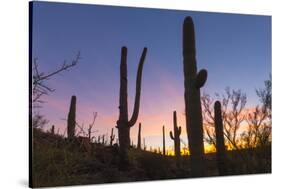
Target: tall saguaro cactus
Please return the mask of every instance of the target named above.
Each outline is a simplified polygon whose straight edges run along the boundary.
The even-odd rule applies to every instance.
[[[165,157],[166,153],[165,142],[165,128],[164,124],[162,128],[163,138],[163,154]]]
[[[203,87],[207,79],[207,72],[204,68],[197,73],[196,55],[195,42],[195,37],[194,26],[193,21],[191,17],[186,17],[184,21],[183,28],[183,59],[184,75],[185,99],[186,119],[186,123],[190,153],[191,165],[191,174],[195,177],[204,175],[204,162],[203,158],[204,154],[203,133],[202,112],[201,108],[200,95],[200,88]]]
[[[75,133],[76,117],[76,96],[72,96],[71,99],[70,107],[67,121],[67,131],[68,137],[69,139],[73,139],[75,137]]]
[[[120,85],[119,108],[119,118],[117,122],[118,134],[120,149],[120,168],[126,168],[129,163],[128,156],[128,152],[130,145],[130,127],[131,127],[136,123],[138,116],[140,104],[141,86],[141,82],[143,66],[147,51],[147,48],[144,48],[142,53],[138,67],[136,83],[136,90],[134,107],[132,116],[130,120],[128,118],[128,110],[127,95],[128,91],[127,86],[127,49],[126,47],[122,47],[121,54],[120,77]]]
[[[216,149],[217,161],[217,165],[219,173],[219,175],[225,175],[227,174],[226,151],[224,142],[223,125],[221,109],[221,103],[218,101],[216,101],[214,105],[214,110],[215,114],[214,115],[215,121],[215,125],[216,143]]]
[[[137,149],[141,149],[141,123],[139,123],[138,134],[137,148]]]
[[[180,125],[178,128],[177,123],[177,118],[176,111],[173,112],[173,116],[174,132],[174,137],[172,131],[170,131],[170,137],[173,141],[174,140],[175,155],[177,159],[177,161],[178,161],[181,154],[180,151],[180,139],[181,129]]]

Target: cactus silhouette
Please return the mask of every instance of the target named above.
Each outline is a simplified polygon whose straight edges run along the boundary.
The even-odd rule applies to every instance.
[[[215,125],[216,143],[216,149],[217,161],[217,165],[219,173],[219,175],[225,175],[227,174],[226,151],[224,142],[223,125],[221,109],[221,103],[218,101],[216,101],[214,105],[214,110],[215,114],[214,115],[215,121]]]
[[[173,112],[173,116],[174,132],[174,137],[172,131],[170,131],[170,137],[173,141],[174,139],[174,149],[177,162],[177,164],[179,164],[180,156],[181,156],[180,147],[181,149],[180,144],[180,139],[181,129],[180,125],[178,128],[177,123],[177,118],[176,111]]]
[[[138,135],[137,148],[137,149],[141,149],[141,123],[139,123]]]
[[[141,86],[142,70],[147,51],[147,48],[144,48],[142,53],[138,67],[136,83],[136,90],[134,106],[133,113],[131,118],[129,121],[128,117],[127,90],[128,92],[127,85],[127,48],[122,46],[121,53],[120,76],[120,85],[119,108],[119,118],[117,122],[118,134],[120,148],[119,153],[120,151],[120,162],[119,164],[121,169],[126,169],[129,163],[128,155],[128,151],[130,146],[130,127],[131,127],[136,123],[138,116],[140,104]]]
[[[143,150],[146,151],[146,149],[145,138],[143,138]]]
[[[55,132],[55,127],[56,126],[52,125],[51,130],[51,134],[53,134],[54,136]]]
[[[201,108],[200,95],[200,88],[203,87],[207,79],[207,71],[203,69],[197,73],[196,55],[195,42],[195,34],[193,21],[191,17],[186,17],[184,21],[183,28],[183,64],[184,70],[185,104],[186,123],[190,153],[191,165],[191,174],[195,177],[204,175],[204,162],[203,158],[204,154],[203,133],[202,112]]]
[[[164,124],[162,128],[163,138],[163,154],[165,157],[166,153],[165,142],[165,128]]]
[[[105,135],[102,135],[102,145],[105,145]]]
[[[114,128],[111,129],[110,142],[110,146],[114,145],[113,144],[114,138],[115,140],[115,135],[113,133]]]
[[[74,139],[75,135],[75,131],[76,119],[76,96],[72,96],[71,99],[70,107],[67,121],[67,130],[68,138],[70,139]]]

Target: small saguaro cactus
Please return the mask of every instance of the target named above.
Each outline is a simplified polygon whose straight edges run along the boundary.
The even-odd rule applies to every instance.
[[[181,154],[180,151],[180,139],[181,129],[180,125],[178,128],[177,123],[177,118],[176,111],[173,112],[173,116],[174,132],[174,137],[172,131],[170,131],[170,137],[173,141],[174,139],[174,147],[175,155],[177,159],[178,162],[179,160],[179,158]]]
[[[196,177],[200,176],[204,176],[204,153],[203,132],[202,113],[200,97],[200,88],[203,87],[207,79],[207,72],[204,68],[197,73],[196,55],[195,42],[195,37],[194,26],[193,21],[191,17],[186,17],[184,21],[183,28],[183,57],[184,79],[184,84],[185,90],[184,94],[185,100],[186,127],[188,135],[188,141],[190,152],[191,168],[191,172],[192,176]]]
[[[105,135],[102,135],[102,144],[105,145]]]
[[[216,143],[216,148],[217,164],[219,175],[225,175],[227,174],[226,151],[224,141],[223,125],[221,109],[221,103],[218,101],[216,101],[214,105],[214,111],[215,125]]]
[[[55,132],[55,127],[56,126],[52,125],[51,130],[51,134],[53,134],[54,136]]]
[[[145,138],[143,138],[143,150],[146,151],[146,149]]]
[[[76,117],[76,96],[72,96],[71,99],[70,107],[67,121],[67,131],[68,137],[69,139],[73,139],[75,137],[75,133]]]
[[[120,169],[125,169],[128,167],[129,163],[128,152],[130,145],[130,127],[132,127],[136,122],[138,117],[140,105],[141,86],[141,82],[143,66],[147,51],[147,48],[144,48],[142,53],[138,67],[137,73],[136,86],[136,90],[134,106],[133,112],[132,116],[130,120],[128,118],[128,109],[127,96],[128,92],[127,85],[127,49],[126,47],[122,47],[121,53],[120,76],[120,85],[119,108],[119,118],[117,122],[118,134],[118,136],[120,148],[119,153],[120,151]]]
[[[137,148],[137,149],[141,149],[141,123],[139,123],[138,134]]]
[[[164,124],[162,128],[163,138],[163,154],[165,157],[166,153],[165,142],[165,128]]]
[[[114,145],[113,144],[114,138],[115,140],[115,135],[113,133],[114,128],[111,129],[110,142],[110,146]]]

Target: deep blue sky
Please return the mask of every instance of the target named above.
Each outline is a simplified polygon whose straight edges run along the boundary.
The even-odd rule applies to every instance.
[[[162,124],[166,124],[169,129],[172,124],[172,111],[177,110],[180,114],[184,111],[183,100],[182,29],[183,20],[187,16],[192,16],[195,25],[198,68],[204,68],[208,70],[208,80],[203,90],[211,94],[217,92],[221,93],[227,85],[234,89],[240,89],[248,95],[248,107],[258,104],[258,100],[254,90],[263,86],[263,80],[268,79],[271,72],[271,17],[267,16],[246,15],[182,11],[119,7],[56,3],[34,2],[33,56],[38,58],[41,70],[48,72],[58,67],[65,59],[69,61],[76,56],[77,51],[81,51],[82,58],[79,64],[70,71],[61,74],[48,82],[56,91],[46,98],[47,103],[41,111],[54,123],[62,127],[63,123],[60,119],[66,117],[70,98],[73,94],[77,95],[78,101],[79,121],[87,123],[91,116],[91,111],[98,111],[100,120],[100,132],[106,132],[115,124],[118,114],[119,75],[120,51],[122,46],[128,46],[129,111],[131,112],[135,91],[135,80],[137,66],[143,47],[149,47],[143,71],[143,84],[141,101],[140,120],[150,126],[155,123],[155,134],[152,130],[146,134],[151,134],[151,143],[154,136],[160,134]],[[164,123],[159,123],[160,118]]]

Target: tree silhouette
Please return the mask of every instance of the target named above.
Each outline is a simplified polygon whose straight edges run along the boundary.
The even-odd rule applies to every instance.
[[[45,103],[42,99],[43,96],[55,91],[56,90],[50,87],[49,87],[47,83],[45,83],[56,75],[64,71],[68,70],[72,67],[74,67],[78,63],[81,58],[80,56],[80,52],[78,52],[75,59],[69,64],[68,65],[66,61],[64,61],[60,68],[57,69],[51,72],[47,73],[42,72],[39,68],[38,59],[34,57],[32,68],[32,97],[29,103],[30,103],[29,106],[32,111],[32,116],[31,114],[32,120],[32,126],[35,128],[41,128],[49,122],[45,119],[43,115],[41,115],[36,111],[34,111],[35,109],[40,108],[42,103]]]
[[[222,94],[222,114],[224,130],[224,135],[226,139],[226,143],[232,148],[239,149],[239,130],[242,122],[246,120],[246,117],[244,113],[245,107],[247,100],[246,94],[241,92],[241,90],[231,90],[227,87],[224,94]],[[204,128],[205,134],[204,138],[206,142],[215,146],[216,145],[214,125],[214,111],[213,107],[214,103],[214,99],[208,94],[204,93],[201,99],[202,104],[203,108],[203,112]],[[220,98],[220,95],[216,93],[216,97]]]
[[[247,119],[248,127],[247,131],[243,132],[242,137],[244,144],[245,142],[245,147],[263,147],[269,144],[270,144],[271,140],[272,114],[271,115],[272,107],[271,101],[272,95],[272,87],[271,76],[270,74],[270,79],[265,81],[264,84],[264,88],[256,90],[256,93],[259,98],[261,105],[257,105],[254,110],[254,111],[248,113]]]
[[[38,58],[34,58],[32,68],[32,107],[35,108],[40,107],[40,104],[44,102],[42,99],[42,96],[47,95],[51,92],[53,92],[56,90],[48,86],[48,84],[46,82],[52,78],[54,76],[64,71],[68,70],[72,67],[74,67],[78,63],[81,58],[80,56],[80,52],[78,52],[74,60],[69,64],[68,65],[66,61],[64,61],[60,68],[48,73],[45,73],[39,70]]]

